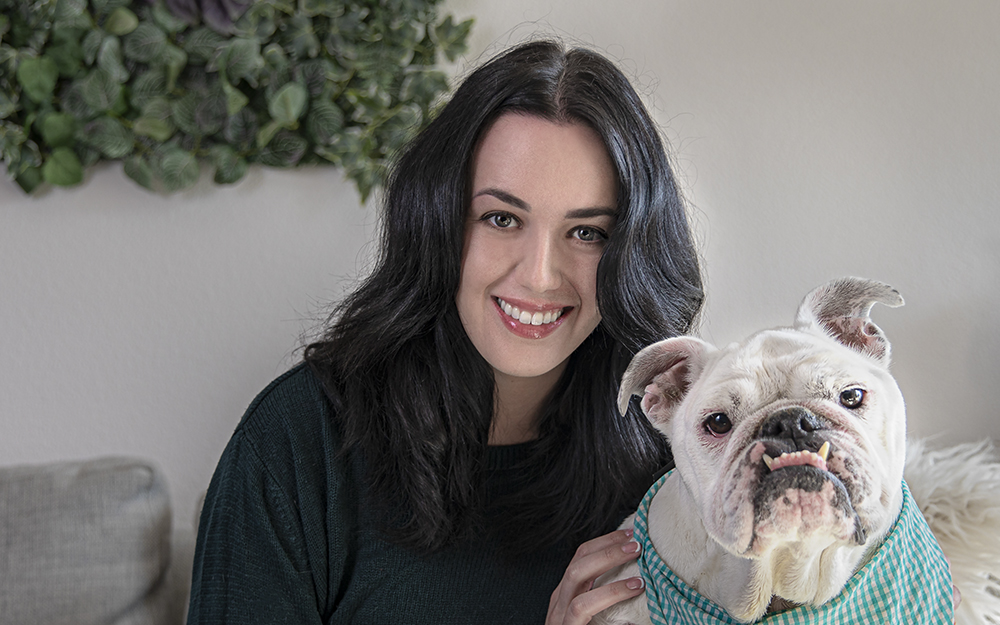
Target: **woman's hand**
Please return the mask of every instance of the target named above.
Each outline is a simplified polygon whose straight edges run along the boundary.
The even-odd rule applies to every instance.
[[[595,614],[621,601],[632,598],[642,593],[644,586],[641,578],[635,577],[617,581],[597,588],[592,588],[596,579],[613,568],[633,560],[639,555],[640,547],[632,538],[632,530],[619,530],[581,544],[568,566],[561,581],[552,594],[545,625],[582,625],[588,623]]]

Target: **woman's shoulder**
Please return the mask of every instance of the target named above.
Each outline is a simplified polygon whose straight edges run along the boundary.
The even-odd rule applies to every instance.
[[[331,445],[338,446],[339,438],[332,405],[324,390],[322,383],[308,364],[300,363],[279,376],[264,388],[249,405],[237,429],[238,434],[265,456],[281,451],[303,451],[309,448],[327,448]]]

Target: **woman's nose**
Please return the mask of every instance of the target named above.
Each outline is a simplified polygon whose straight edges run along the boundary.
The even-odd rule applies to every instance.
[[[547,236],[531,237],[523,252],[519,268],[520,277],[523,285],[538,293],[556,290],[562,283],[562,260],[559,253],[558,244]]]

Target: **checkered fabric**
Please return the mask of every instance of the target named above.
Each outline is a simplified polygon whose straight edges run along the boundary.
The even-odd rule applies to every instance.
[[[823,624],[827,625],[948,624],[953,623],[952,584],[948,563],[904,482],[902,510],[898,519],[879,550],[848,582],[838,596],[820,607],[802,606],[783,612],[766,616],[757,622],[772,625]],[[647,512],[653,497],[668,477],[668,473],[650,488],[639,507],[635,522],[635,538],[643,546],[641,565],[652,622],[656,625],[692,625],[739,624],[723,610],[699,594],[668,569],[656,552],[647,534]]]

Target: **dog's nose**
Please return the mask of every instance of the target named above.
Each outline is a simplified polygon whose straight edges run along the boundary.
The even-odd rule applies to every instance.
[[[812,433],[823,428],[823,424],[818,417],[808,410],[801,407],[790,407],[775,412],[765,420],[760,429],[761,437],[790,439],[796,441],[804,440],[810,438]]]

